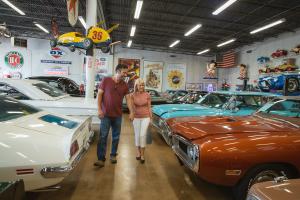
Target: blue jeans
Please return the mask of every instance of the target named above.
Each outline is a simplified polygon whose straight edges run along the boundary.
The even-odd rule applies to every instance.
[[[119,141],[120,133],[121,129],[122,117],[118,117],[112,118],[114,117],[109,117],[105,116],[105,117],[101,119],[100,130],[100,134],[99,141],[97,147],[97,152],[98,160],[106,161],[105,160],[106,151],[107,145],[107,139],[109,132],[111,126],[112,129],[112,141],[111,152],[110,156],[116,156],[117,154],[118,145]]]

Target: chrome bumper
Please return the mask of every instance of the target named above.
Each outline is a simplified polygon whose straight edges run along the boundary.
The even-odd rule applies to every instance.
[[[45,178],[58,178],[65,177],[71,173],[72,171],[77,165],[81,159],[86,153],[89,148],[90,144],[91,143],[93,139],[94,133],[92,130],[90,133],[90,136],[86,144],[82,149],[77,156],[70,165],[55,167],[46,167],[41,170],[41,175]]]

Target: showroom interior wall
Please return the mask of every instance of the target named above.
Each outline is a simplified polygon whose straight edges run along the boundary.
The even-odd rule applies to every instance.
[[[38,76],[56,74],[60,76],[65,76],[70,78],[74,80],[79,83],[83,81],[85,77],[83,64],[84,62],[84,54],[77,50],[75,52],[71,52],[68,48],[64,47],[59,47],[59,55],[51,54],[50,49],[49,40],[30,38],[27,39],[27,48],[19,47],[13,47],[10,39],[0,38],[0,77],[3,77],[4,74],[8,74],[21,73],[23,78],[30,76]],[[9,67],[5,61],[5,57],[7,53],[12,51],[16,51],[22,54],[24,59],[24,64],[20,67],[15,68]],[[111,55],[107,54],[102,54],[100,50],[96,50],[96,58],[106,58],[107,65],[112,66],[113,59]],[[112,73],[112,69],[109,67],[108,73]]]
[[[115,48],[114,63],[114,67],[118,62],[118,58],[123,58],[140,59],[141,63],[141,78],[143,74],[143,61],[159,61],[164,62],[164,69],[165,69],[167,64],[170,63],[186,64],[187,71],[186,74],[186,83],[200,83],[211,82],[215,83],[215,80],[207,80],[202,78],[205,76],[206,68],[206,63],[210,61],[213,57],[208,57],[178,54],[161,52],[154,51],[140,50],[125,48],[118,46]],[[165,91],[167,86],[166,80],[163,80],[163,91]],[[163,78],[166,74],[166,71],[167,70],[163,70]]]
[[[277,37],[267,39],[261,42],[248,46],[243,47],[238,50],[238,56],[237,54],[238,59],[237,63],[239,64],[241,63],[246,64],[248,68],[249,84],[255,84],[253,81],[258,80],[259,74],[258,70],[262,66],[257,62],[257,58],[263,56],[270,57],[271,59],[270,64],[275,66],[281,64],[283,58],[272,59],[271,54],[278,49],[284,49],[289,51],[300,43],[300,29],[294,32],[288,33],[283,34]],[[223,69],[219,69],[219,83],[225,80],[231,85],[232,85],[231,89],[235,90],[235,85],[242,85],[242,81],[238,79],[239,75],[239,68],[237,67],[235,68]],[[300,55],[289,54],[286,58],[296,58],[296,65],[300,68]],[[247,53],[247,51],[252,51],[251,53]]]

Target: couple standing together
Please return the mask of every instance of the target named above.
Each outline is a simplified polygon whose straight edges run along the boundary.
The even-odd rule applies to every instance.
[[[145,90],[144,81],[141,79],[136,79],[134,87],[134,92],[129,95],[129,89],[123,78],[127,76],[128,69],[127,65],[119,64],[116,67],[114,76],[104,78],[101,83],[98,90],[98,115],[101,120],[99,141],[97,148],[97,155],[98,159],[94,164],[95,166],[102,167],[104,166],[106,158],[105,159],[107,143],[107,138],[111,127],[112,130],[112,143],[111,147],[110,160],[112,164],[117,163],[117,152],[121,130],[122,118],[122,101],[125,96],[130,113],[128,118],[133,122],[135,137],[135,142],[137,149],[136,159],[143,163],[145,162],[145,157],[146,135],[149,124],[152,117],[151,106],[151,97]]]

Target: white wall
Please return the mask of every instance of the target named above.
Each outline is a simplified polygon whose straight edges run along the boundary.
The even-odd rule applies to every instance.
[[[242,63],[247,65],[248,71],[249,80],[249,84],[254,84],[254,81],[258,79],[259,74],[258,71],[261,66],[257,62],[257,58],[262,56],[266,56],[271,58],[271,62],[270,64],[275,66],[280,64],[283,59],[272,59],[270,55],[278,49],[284,49],[289,51],[300,43],[300,30],[295,31],[297,32],[291,33],[286,33],[281,35],[276,38],[271,38],[267,39],[262,42],[253,44],[253,45],[243,47],[239,50],[238,57],[238,64]],[[238,84],[241,85],[242,81],[237,79],[239,76],[239,69],[237,66],[236,68],[220,69],[219,76],[221,80],[226,79],[229,84],[234,85]],[[300,67],[300,56],[296,56],[292,54],[288,54],[287,58],[296,58],[296,65]],[[252,49],[252,53],[247,53],[245,52]]]
[[[206,80],[202,78],[205,76],[206,68],[206,63],[212,59],[211,57],[207,57],[187,55],[170,53],[158,52],[154,51],[138,50],[119,47],[115,47],[114,63],[113,61],[115,67],[116,66],[119,58],[124,58],[141,59],[141,77],[143,74],[143,60],[152,61],[160,61],[164,62],[164,69],[167,63],[182,63],[186,64],[187,68],[187,72],[186,83],[191,83],[216,82],[213,80]],[[163,80],[163,92],[166,88],[166,81],[168,80]],[[177,57],[170,57],[170,55],[174,55]],[[163,77],[166,75],[164,73]],[[166,70],[163,71],[166,72]]]

